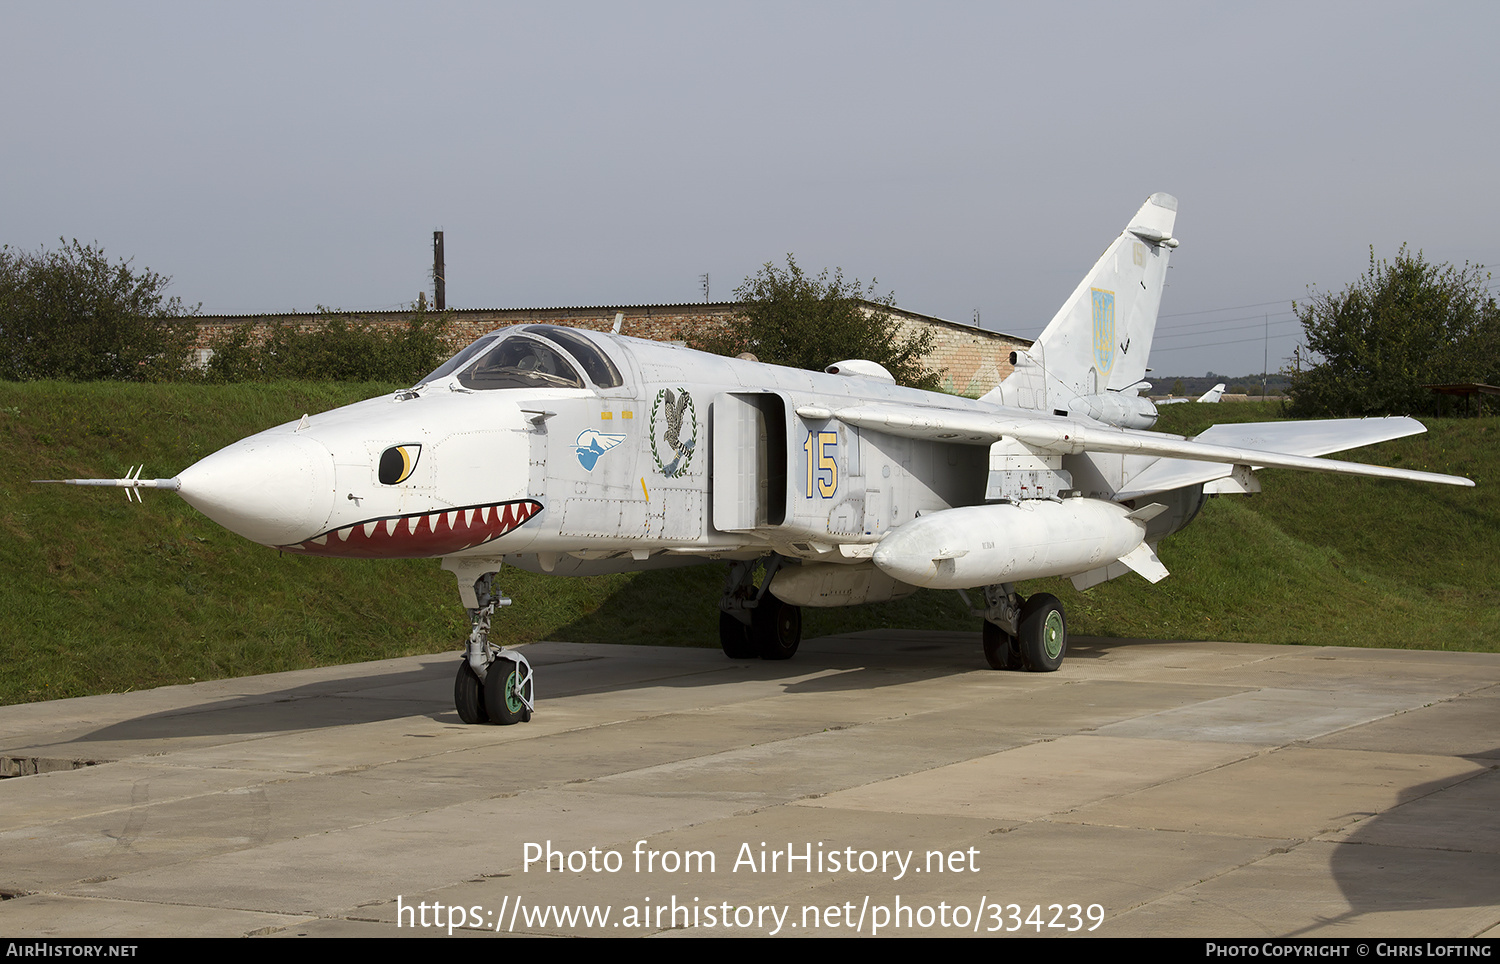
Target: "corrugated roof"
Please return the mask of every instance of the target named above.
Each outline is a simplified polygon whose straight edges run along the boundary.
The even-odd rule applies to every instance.
[[[538,313],[596,313],[653,311],[698,312],[705,310],[726,311],[739,307],[739,302],[697,302],[624,305],[607,304],[516,308],[446,308],[445,312],[460,316],[474,314],[494,315]],[[195,318],[199,323],[241,322],[259,319],[340,316],[410,315],[412,309],[379,309],[369,310],[296,311],[224,315],[202,315]],[[956,322],[896,306],[892,310],[909,317],[989,336],[995,336],[1030,345],[1033,340],[963,322]],[[889,306],[866,301],[866,305],[886,310]],[[428,312],[437,311],[429,307]]]

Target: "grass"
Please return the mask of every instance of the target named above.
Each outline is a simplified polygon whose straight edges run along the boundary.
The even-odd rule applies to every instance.
[[[8,456],[0,473],[0,523],[7,548],[0,556],[0,615],[8,629],[0,643],[0,704],[457,649],[468,628],[451,576],[434,561],[330,560],[278,554],[224,531],[167,493],[145,491],[143,505],[127,504],[120,490],[31,485],[30,479],[122,475],[133,463],[146,462],[145,476],[169,477],[205,455],[254,431],[389,390],[394,386],[303,383],[222,386],[0,383],[0,439]],[[1430,420],[1431,433],[1345,455],[1391,465],[1469,475],[1480,487],[1467,489],[1284,472],[1263,472],[1264,495],[1211,499],[1195,523],[1160,547],[1172,577],[1152,587],[1132,575],[1079,594],[1064,579],[1026,585],[1022,591],[1050,590],[1063,599],[1074,634],[1496,651],[1500,638],[1500,487],[1500,419]],[[506,570],[500,584],[515,603],[496,618],[503,638],[716,646],[721,565],[572,580]],[[883,627],[977,629],[954,593],[921,593],[901,602],[803,613],[806,636]],[[1162,430],[1190,434],[1212,422],[1275,419],[1275,404],[1175,405],[1164,411]]]

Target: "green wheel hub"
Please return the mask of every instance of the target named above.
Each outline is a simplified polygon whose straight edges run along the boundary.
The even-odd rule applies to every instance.
[[[530,720],[531,712],[525,699],[529,694],[530,683],[524,664],[504,656],[496,656],[490,663],[484,686],[484,698],[490,721],[500,725],[509,725]],[[516,690],[523,685],[529,692],[521,693]]]
[[[516,692],[517,672],[513,670],[505,677],[504,691],[506,704],[511,713],[519,715],[524,705],[520,697]]]
[[[1062,648],[1064,627],[1062,614],[1054,609],[1049,613],[1044,625],[1043,634],[1043,642],[1045,650],[1049,659],[1057,659],[1061,652]]]
[[[1051,672],[1057,670],[1065,659],[1068,646],[1067,624],[1061,603],[1051,594],[1038,592],[1021,605],[1018,639],[1022,656],[1027,668],[1034,672]]]

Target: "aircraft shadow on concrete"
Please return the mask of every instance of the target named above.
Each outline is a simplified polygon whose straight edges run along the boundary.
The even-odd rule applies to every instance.
[[[1330,860],[1331,873],[1350,909],[1342,914],[1326,918],[1303,930],[1323,929],[1371,914],[1444,908],[1493,908],[1500,893],[1500,857],[1482,843],[1460,840],[1453,823],[1465,816],[1487,826],[1500,801],[1500,747],[1461,757],[1488,769],[1459,779],[1450,777],[1408,787],[1400,792],[1398,804],[1360,824],[1345,840],[1336,844]]]
[[[245,735],[348,726],[430,714],[432,702],[440,696],[444,701],[451,700],[452,670],[458,663],[458,653],[429,656],[421,668],[355,679],[327,680],[158,712],[111,724],[72,739],[71,743],[147,740],[170,738]]]
[[[533,663],[548,700],[600,692],[715,686],[738,680],[786,681],[783,691],[789,694],[834,693],[890,687],[978,672],[1028,685],[1046,685],[1064,678],[1056,674],[1007,673],[986,668],[977,633],[902,631],[860,632],[808,641],[794,659],[783,661],[729,660],[713,649],[649,646],[650,658],[630,658],[629,648],[621,654],[625,667],[599,656],[534,651]],[[150,714],[101,727],[57,746],[216,736],[243,736],[358,725],[418,716],[458,724],[451,704],[453,677],[461,656],[455,652],[427,657],[420,668],[354,679],[327,680]],[[1070,659],[1097,659],[1115,647],[1156,641],[1077,637],[1070,641]],[[599,663],[600,674],[590,673],[592,663]],[[681,652],[681,661],[663,656]]]

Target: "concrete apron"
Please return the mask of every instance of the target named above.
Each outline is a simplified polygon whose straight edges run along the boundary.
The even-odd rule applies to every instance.
[[[0,934],[15,936],[240,936],[747,935],[1468,936],[1500,934],[1500,655],[1074,638],[1064,668],[1050,675],[985,670],[977,634],[884,631],[810,640],[792,662],[730,661],[714,650],[547,643],[526,648],[538,676],[536,719],[517,727],[461,726],[451,705],[456,653],[0,708],[0,767],[34,774],[0,781]]]

